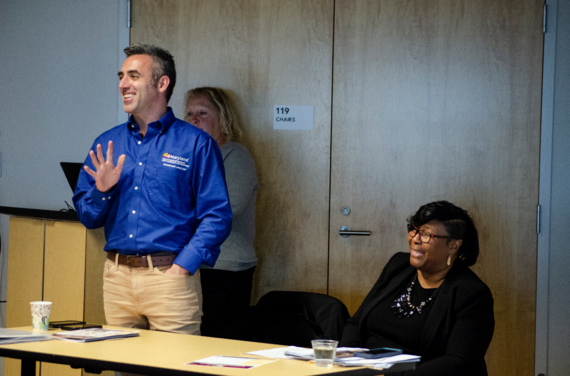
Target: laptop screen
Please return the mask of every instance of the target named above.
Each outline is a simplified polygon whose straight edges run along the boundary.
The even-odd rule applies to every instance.
[[[62,168],[70,186],[73,192],[75,192],[76,185],[78,180],[79,174],[84,163],[66,162],[59,162]]]

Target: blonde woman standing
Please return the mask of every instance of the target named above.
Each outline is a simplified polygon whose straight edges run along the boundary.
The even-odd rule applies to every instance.
[[[242,133],[237,123],[237,114],[228,96],[222,89],[210,87],[203,87],[189,90],[185,97],[185,121],[208,133],[217,143],[222,153],[229,198],[233,216],[231,233],[221,247],[221,253],[214,267],[201,266],[203,301],[202,335],[227,338],[231,338],[241,310],[249,306],[254,272],[257,259],[253,243],[255,235],[255,210],[256,196],[259,186],[254,162],[248,150],[242,145],[235,141]]]

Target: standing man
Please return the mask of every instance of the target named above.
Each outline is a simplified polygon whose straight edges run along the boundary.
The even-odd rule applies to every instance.
[[[88,228],[105,228],[107,258],[104,271],[104,308],[108,325],[166,331],[200,335],[202,291],[198,267],[202,264],[213,266],[220,252],[220,245],[229,234],[232,216],[225,182],[223,160],[216,142],[206,133],[174,117],[172,109],[167,107],[176,79],[174,60],[169,52],[158,47],[146,45],[134,45],[124,50],[127,56],[119,74],[119,89],[122,95],[125,112],[131,114],[129,121],[104,133],[96,139],[81,172],[73,199],[80,221]]]

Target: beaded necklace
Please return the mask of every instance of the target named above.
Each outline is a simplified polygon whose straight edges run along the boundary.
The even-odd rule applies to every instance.
[[[394,301],[396,304],[391,307],[394,309],[394,315],[399,315],[398,318],[400,319],[404,317],[410,317],[416,312],[421,315],[423,310],[426,308],[433,299],[439,290],[439,286],[426,301],[422,301],[417,307],[411,303],[411,296],[415,283],[417,279],[417,272],[414,278],[410,285],[407,289],[407,293],[403,294]]]

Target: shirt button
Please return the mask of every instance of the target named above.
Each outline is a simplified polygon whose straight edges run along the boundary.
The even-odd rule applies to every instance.
[[[137,190],[138,190],[138,186],[135,186],[134,189]]]
[[[142,162],[138,162],[140,163],[138,164],[142,166]]]
[[[108,199],[111,199],[111,196],[109,196]]]
[[[133,209],[132,214],[135,214],[137,212],[134,210]]]
[[[107,199],[104,197],[102,197],[103,202],[105,200]]]
[[[138,141],[139,146],[141,143],[141,141]]]
[[[131,234],[130,233],[129,238],[132,238],[134,236]]]

